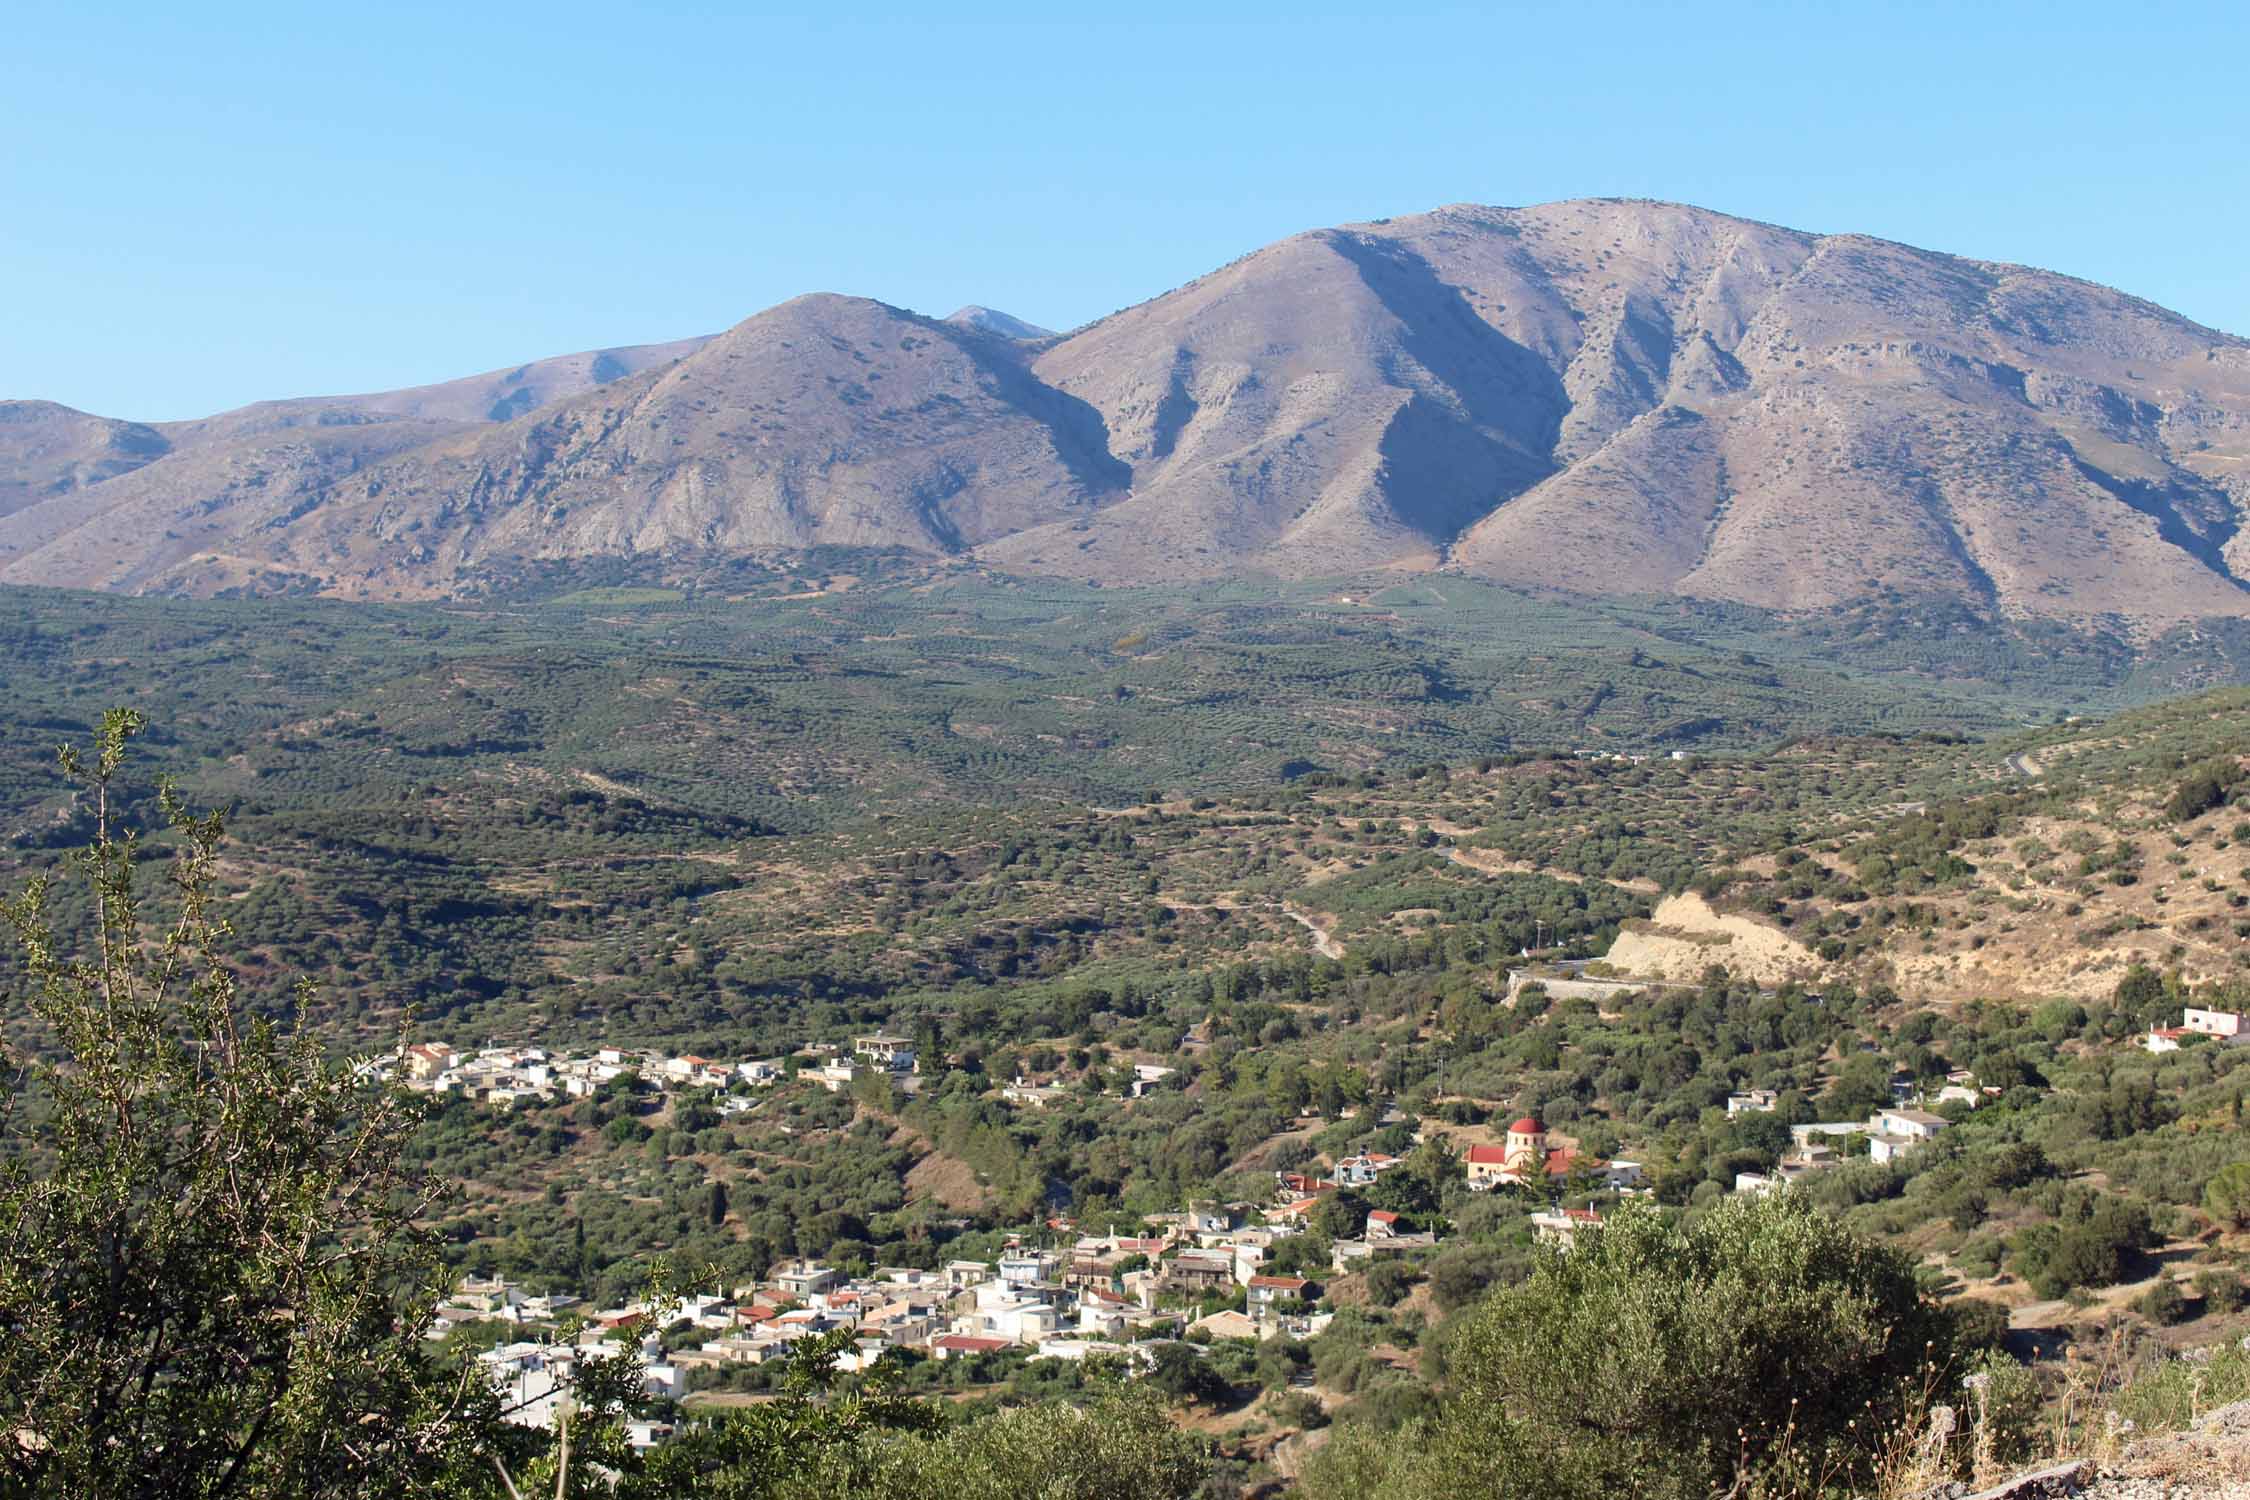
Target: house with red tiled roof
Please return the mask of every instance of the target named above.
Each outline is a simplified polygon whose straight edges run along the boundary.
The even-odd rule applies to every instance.
[[[1294,1198],[1309,1197],[1336,1190],[1337,1183],[1329,1179],[1297,1172],[1276,1172],[1277,1188]]]
[[[1480,1191],[1487,1190],[1499,1184],[1502,1177],[1508,1172],[1509,1162],[1505,1147],[1496,1145],[1478,1144],[1469,1146],[1464,1154],[1464,1163],[1470,1189]]]
[[[1508,1125],[1502,1146],[1478,1145],[1469,1147],[1464,1162],[1470,1188],[1481,1191],[1503,1186],[1520,1186],[1542,1181],[1559,1181],[1578,1171],[1606,1172],[1609,1162],[1582,1155],[1574,1146],[1552,1142],[1543,1123],[1528,1114]]]
[[[1212,1340],[1257,1340],[1262,1331],[1256,1321],[1243,1313],[1227,1309],[1210,1314],[1191,1323],[1186,1330],[1190,1337]]]
[[[1530,1220],[1536,1236],[1542,1242],[1558,1244],[1566,1248],[1573,1244],[1578,1230],[1600,1226],[1603,1221],[1602,1215],[1594,1210],[1583,1208],[1562,1208],[1532,1215]]]
[[[419,1043],[407,1048],[405,1054],[405,1066],[408,1078],[419,1080],[427,1080],[435,1078],[458,1064],[459,1054],[449,1046],[437,1043]]]

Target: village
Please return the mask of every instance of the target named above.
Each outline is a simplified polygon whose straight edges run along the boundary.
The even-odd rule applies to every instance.
[[[762,1278],[664,1301],[645,1299],[606,1309],[495,1277],[466,1276],[438,1309],[429,1336],[498,1340],[474,1355],[514,1422],[546,1427],[568,1394],[580,1360],[637,1349],[652,1403],[723,1400],[738,1371],[786,1360],[807,1339],[820,1339],[840,1370],[864,1371],[891,1354],[911,1361],[970,1361],[983,1378],[1018,1362],[1101,1360],[1133,1374],[1154,1369],[1169,1345],[1205,1354],[1218,1343],[1315,1338],[1337,1314],[1330,1287],[1391,1260],[1425,1264],[1447,1240],[1447,1220],[1370,1205],[1369,1194],[1410,1157],[1368,1149],[1275,1172],[1264,1200],[1200,1201],[1096,1232],[1061,1213],[1007,1236],[999,1255],[916,1266],[847,1267],[800,1259],[778,1262]],[[723,1115],[755,1108],[763,1091],[794,1082],[839,1092],[870,1076],[911,1095],[922,1080],[913,1041],[880,1032],[801,1048],[783,1057],[734,1062],[619,1047],[574,1056],[532,1047],[461,1050],[422,1042],[361,1069],[418,1091],[499,1109],[622,1088],[665,1096],[706,1089]],[[1408,1126],[1422,1172],[1433,1162],[1468,1191],[1520,1196],[1534,1241],[1565,1252],[1618,1201],[1651,1191],[1642,1163],[1596,1156],[1529,1114],[1473,1140],[1373,1099],[1366,1104],[1386,1126]],[[1863,1119],[1785,1122],[1789,1145],[1770,1169],[1735,1174],[1735,1195],[1772,1193],[1855,1159],[1898,1164],[2003,1092],[1958,1069],[1936,1084],[1894,1075],[1890,1103]],[[2250,1020],[2236,1013],[2189,1008],[2180,1027],[2151,1030],[2137,1044],[2151,1052],[2250,1042]],[[1016,1109],[1046,1109],[1072,1092],[1019,1074],[991,1091]],[[1171,1066],[1140,1062],[1119,1075],[1130,1098],[1187,1081]],[[1785,1102],[1775,1089],[1747,1088],[1725,1098],[1727,1118],[1775,1114]],[[1570,971],[1535,981],[1603,1000],[1619,986]],[[656,1417],[633,1424],[635,1443],[661,1443],[672,1427]],[[1509,974],[1511,996],[1529,977]]]
[[[704,1088],[725,1095],[717,1104],[722,1115],[747,1110],[751,1103],[738,1089],[759,1089],[797,1078],[839,1093],[861,1077],[880,1076],[900,1081],[910,1093],[917,1072],[915,1047],[910,1039],[878,1033],[854,1038],[848,1048],[833,1044],[817,1044],[785,1057],[725,1063],[694,1055],[669,1055],[657,1050],[607,1047],[585,1054],[559,1054],[536,1046],[483,1048],[467,1054],[443,1042],[417,1042],[399,1052],[367,1059],[356,1065],[364,1078],[396,1081],[413,1092],[460,1098],[499,1109],[565,1097],[590,1097],[619,1080],[644,1082],[662,1093]]]
[[[545,1427],[568,1396],[578,1362],[634,1348],[643,1358],[645,1396],[683,1402],[733,1368],[786,1359],[801,1340],[848,1334],[838,1368],[863,1371],[894,1350],[934,1361],[1014,1354],[1029,1359],[1111,1359],[1136,1372],[1151,1367],[1164,1345],[1315,1337],[1335,1315],[1323,1305],[1324,1279],[1267,1271],[1276,1246],[1312,1232],[1314,1214],[1340,1192],[1372,1186],[1406,1159],[1371,1151],[1343,1158],[1324,1175],[1277,1171],[1271,1202],[1190,1203],[1180,1213],[1154,1215],[1133,1234],[1078,1234],[1068,1218],[1050,1218],[1037,1234],[1015,1234],[997,1259],[955,1259],[934,1267],[878,1266],[861,1275],[814,1261],[783,1261],[762,1279],[718,1292],[597,1309],[568,1294],[537,1294],[499,1277],[465,1277],[437,1310],[429,1337],[496,1325],[513,1338],[475,1356],[514,1422]],[[1511,1127],[1505,1147],[1471,1148],[1467,1164],[1471,1188],[1530,1187],[1550,1172],[1592,1169],[1623,1190],[1638,1190],[1640,1168],[1629,1162],[1578,1163],[1569,1146],[1551,1146],[1539,1122],[1524,1118]],[[1330,1267],[1341,1277],[1382,1259],[1426,1255],[1442,1243],[1440,1232],[1406,1229],[1396,1211],[1368,1209],[1352,1234],[1329,1241]],[[1584,1207],[1534,1213],[1539,1237],[1564,1244],[1602,1215]],[[636,1444],[660,1442],[671,1430],[662,1420],[642,1420],[631,1427]]]
[[[591,1096],[619,1082],[649,1086],[661,1097],[688,1090],[711,1090],[720,1116],[743,1113],[755,1106],[755,1091],[792,1081],[813,1083],[832,1093],[844,1092],[860,1079],[877,1078],[910,1095],[918,1091],[920,1076],[915,1044],[908,1038],[878,1033],[853,1037],[848,1045],[816,1042],[784,1056],[728,1063],[691,1054],[671,1055],[654,1049],[609,1047],[582,1054],[553,1053],[538,1046],[486,1047],[469,1054],[442,1042],[421,1042],[359,1062],[359,1074],[372,1081],[395,1081],[411,1091],[441,1097],[455,1097],[496,1109]],[[1018,1077],[998,1089],[1001,1097],[1014,1105],[1041,1107],[1065,1095],[1062,1089]],[[1172,1066],[1136,1063],[1125,1095],[1138,1098],[1177,1073]]]
[[[570,1392],[575,1366],[587,1357],[637,1349],[651,1401],[693,1404],[726,1383],[729,1370],[786,1360],[804,1339],[829,1338],[840,1370],[862,1372],[892,1353],[917,1360],[1105,1360],[1132,1374],[1152,1370],[1166,1345],[1206,1352],[1216,1343],[1315,1338],[1335,1316],[1327,1285],[1389,1259],[1426,1259],[1444,1243],[1443,1220],[1417,1230],[1398,1211],[1350,1206],[1409,1158],[1367,1150],[1315,1171],[1276,1171],[1268,1201],[1191,1202],[1178,1212],[1150,1216],[1127,1233],[1084,1233],[1066,1216],[1010,1236],[998,1257],[852,1271],[813,1260],[784,1260],[756,1281],[669,1300],[594,1309],[573,1295],[536,1293],[499,1277],[465,1277],[437,1310],[430,1338],[477,1330],[504,1340],[475,1356],[514,1422],[547,1427]],[[1604,1222],[1597,1207],[1564,1205],[1564,1197],[1624,1198],[1648,1193],[1640,1163],[1593,1158],[1528,1115],[1509,1124],[1500,1143],[1471,1145],[1455,1157],[1470,1191],[1524,1194],[1535,1240],[1567,1252],[1577,1235]],[[1831,1137],[1864,1134],[1871,1149],[1904,1151],[1935,1136],[1946,1120],[1903,1104],[1867,1122],[1792,1126],[1797,1149],[1771,1178],[1743,1174],[1737,1192],[1767,1192],[1842,1157]],[[1325,1232],[1326,1269],[1277,1253],[1296,1239],[1318,1247]],[[671,1425],[653,1417],[632,1424],[636,1444],[663,1442]],[[1730,1112],[1769,1110],[1774,1097],[1756,1092],[1731,1099]]]

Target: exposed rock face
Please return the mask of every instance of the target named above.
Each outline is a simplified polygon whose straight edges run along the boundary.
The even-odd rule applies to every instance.
[[[578,356],[411,393],[258,406],[200,423],[138,428],[31,402],[0,410],[1,579],[145,589],[292,585],[367,596],[446,593],[521,558],[868,543],[975,555],[1005,568],[1118,581],[1435,566],[1589,592],[1671,593],[1789,608],[1931,594],[2021,614],[2169,619],[2250,612],[2250,539],[2250,345],[2110,290],[2044,272],[1953,258],[1856,236],[1814,236],[1674,205],[1594,200],[1518,210],[1468,207],[1297,236],[1063,338],[980,307],[937,321],[855,298],[802,297],[708,341]]]
[[[1717,913],[1700,895],[1686,893],[1661,900],[1649,919],[1628,921],[1605,960],[1622,974],[1693,984],[1715,963],[1763,984],[1817,978],[1822,964],[1812,952],[1780,930],[1741,915]]]

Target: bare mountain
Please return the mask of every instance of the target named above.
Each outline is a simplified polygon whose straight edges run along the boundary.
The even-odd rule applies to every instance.
[[[455,592],[530,558],[871,544],[975,555],[1000,567],[1122,581],[1436,567],[1588,592],[1672,593],[1810,609],[1885,595],[1951,597],[2018,614],[2166,619],[2249,613],[2250,345],[2114,291],[2046,272],[1961,259],[1857,236],[1815,236],[1669,204],[1602,200],[1512,209],[1469,207],[1300,235],[1062,338],[977,307],[939,321],[854,298],[802,297],[708,341],[550,362],[413,393],[248,408],[205,423],[142,429],[29,403],[0,410],[1,579],[144,589],[291,587],[379,597]]]
[[[498,423],[468,424],[407,415],[385,423],[299,427],[261,435],[249,461],[227,442],[206,448],[203,468],[148,469],[125,504],[100,509],[93,490],[71,497],[83,504],[37,506],[0,540],[21,547],[6,576],[62,576],[124,588],[317,588],[358,597],[412,597],[446,592],[483,570],[532,558],[785,549],[831,544],[955,552],[1083,510],[1127,482],[1091,410],[1032,379],[1005,340],[858,299],[813,295],[765,312],[666,363]]]

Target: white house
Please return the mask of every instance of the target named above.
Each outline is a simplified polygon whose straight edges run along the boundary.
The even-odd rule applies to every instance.
[[[1002,1098],[1011,1103],[1041,1108],[1066,1097],[1066,1091],[1060,1087],[1035,1085],[1028,1082],[1019,1075],[1001,1090]]]
[[[959,1315],[954,1320],[954,1333],[1001,1339],[1014,1343],[1033,1343],[1060,1331],[1061,1313],[1054,1305],[1034,1299],[996,1300],[988,1303],[980,1293],[976,1311]]]
[[[1932,1139],[1949,1124],[1943,1117],[1920,1109],[1900,1107],[1879,1111],[1870,1121],[1871,1133],[1887,1133],[1905,1138],[1918,1144]]]
[[[2151,1028],[2141,1044],[2150,1053],[2175,1052],[2189,1038],[2207,1037],[2229,1046],[2250,1043],[2250,1019],[2239,1013],[2188,1006],[2184,1012],[2182,1024],[2178,1027]]]
[[[1292,1301],[1310,1301],[1314,1284],[1302,1278],[1270,1276],[1258,1276],[1251,1279],[1246,1288],[1246,1301],[1254,1312],[1269,1312],[1277,1302]]]
[[[569,1379],[575,1367],[576,1352],[572,1347],[518,1342],[478,1354],[479,1367],[498,1396],[502,1419],[518,1425],[542,1429],[551,1427],[558,1405],[569,1396]]]
[[[2184,1011],[2183,1028],[2190,1032],[2223,1039],[2232,1044],[2250,1043],[2250,1020],[2240,1013],[2189,1007]]]
[[[1603,1221],[1601,1214],[1595,1210],[1580,1208],[1566,1208],[1532,1214],[1530,1221],[1537,1239],[1542,1242],[1556,1244],[1567,1249],[1574,1244],[1576,1234],[1582,1229],[1599,1227]]]
[[[1037,1357],[1079,1361],[1095,1355],[1122,1356],[1128,1352],[1125,1345],[1104,1339],[1063,1336],[1041,1339],[1036,1348]]]
[[[841,1282],[843,1276],[837,1270],[816,1262],[788,1262],[776,1268],[770,1279],[775,1289],[784,1296],[800,1300],[806,1299],[830,1289]]]
[[[1013,1285],[1023,1285],[1051,1280],[1059,1266],[1058,1257],[1043,1251],[1020,1251],[1004,1255],[997,1261],[997,1271],[1000,1279]]]
[[[1334,1169],[1334,1179],[1342,1186],[1366,1186],[1375,1183],[1382,1173],[1399,1165],[1401,1159],[1385,1153],[1373,1151],[1340,1159]]]
[[[955,1260],[947,1263],[943,1271],[945,1285],[949,1291],[957,1291],[977,1285],[992,1278],[994,1273],[991,1263],[972,1260]]]
[[[880,1033],[854,1038],[853,1053],[873,1066],[895,1073],[910,1073],[916,1070],[917,1059],[915,1046],[910,1038]]]
[[[1132,1098],[1144,1097],[1155,1085],[1175,1075],[1176,1070],[1168,1066],[1148,1064],[1135,1064],[1134,1069],[1134,1079],[1131,1089]]]
[[[1193,1234],[1223,1234],[1234,1227],[1235,1217],[1232,1210],[1223,1205],[1209,1202],[1196,1202],[1189,1205],[1184,1217],[1186,1230]]]
[[[1870,1159],[1879,1164],[1887,1164],[1900,1160],[1922,1143],[1912,1138],[1878,1130],[1868,1135]]]
[[[1082,1295],[1078,1309],[1078,1330],[1082,1333],[1105,1337],[1116,1337],[1124,1334],[1129,1325],[1127,1306],[1122,1300],[1107,1296]]]
[[[1254,1242],[1237,1241],[1233,1246],[1235,1280],[1240,1284],[1247,1284],[1261,1273],[1269,1253],[1269,1246]]]

